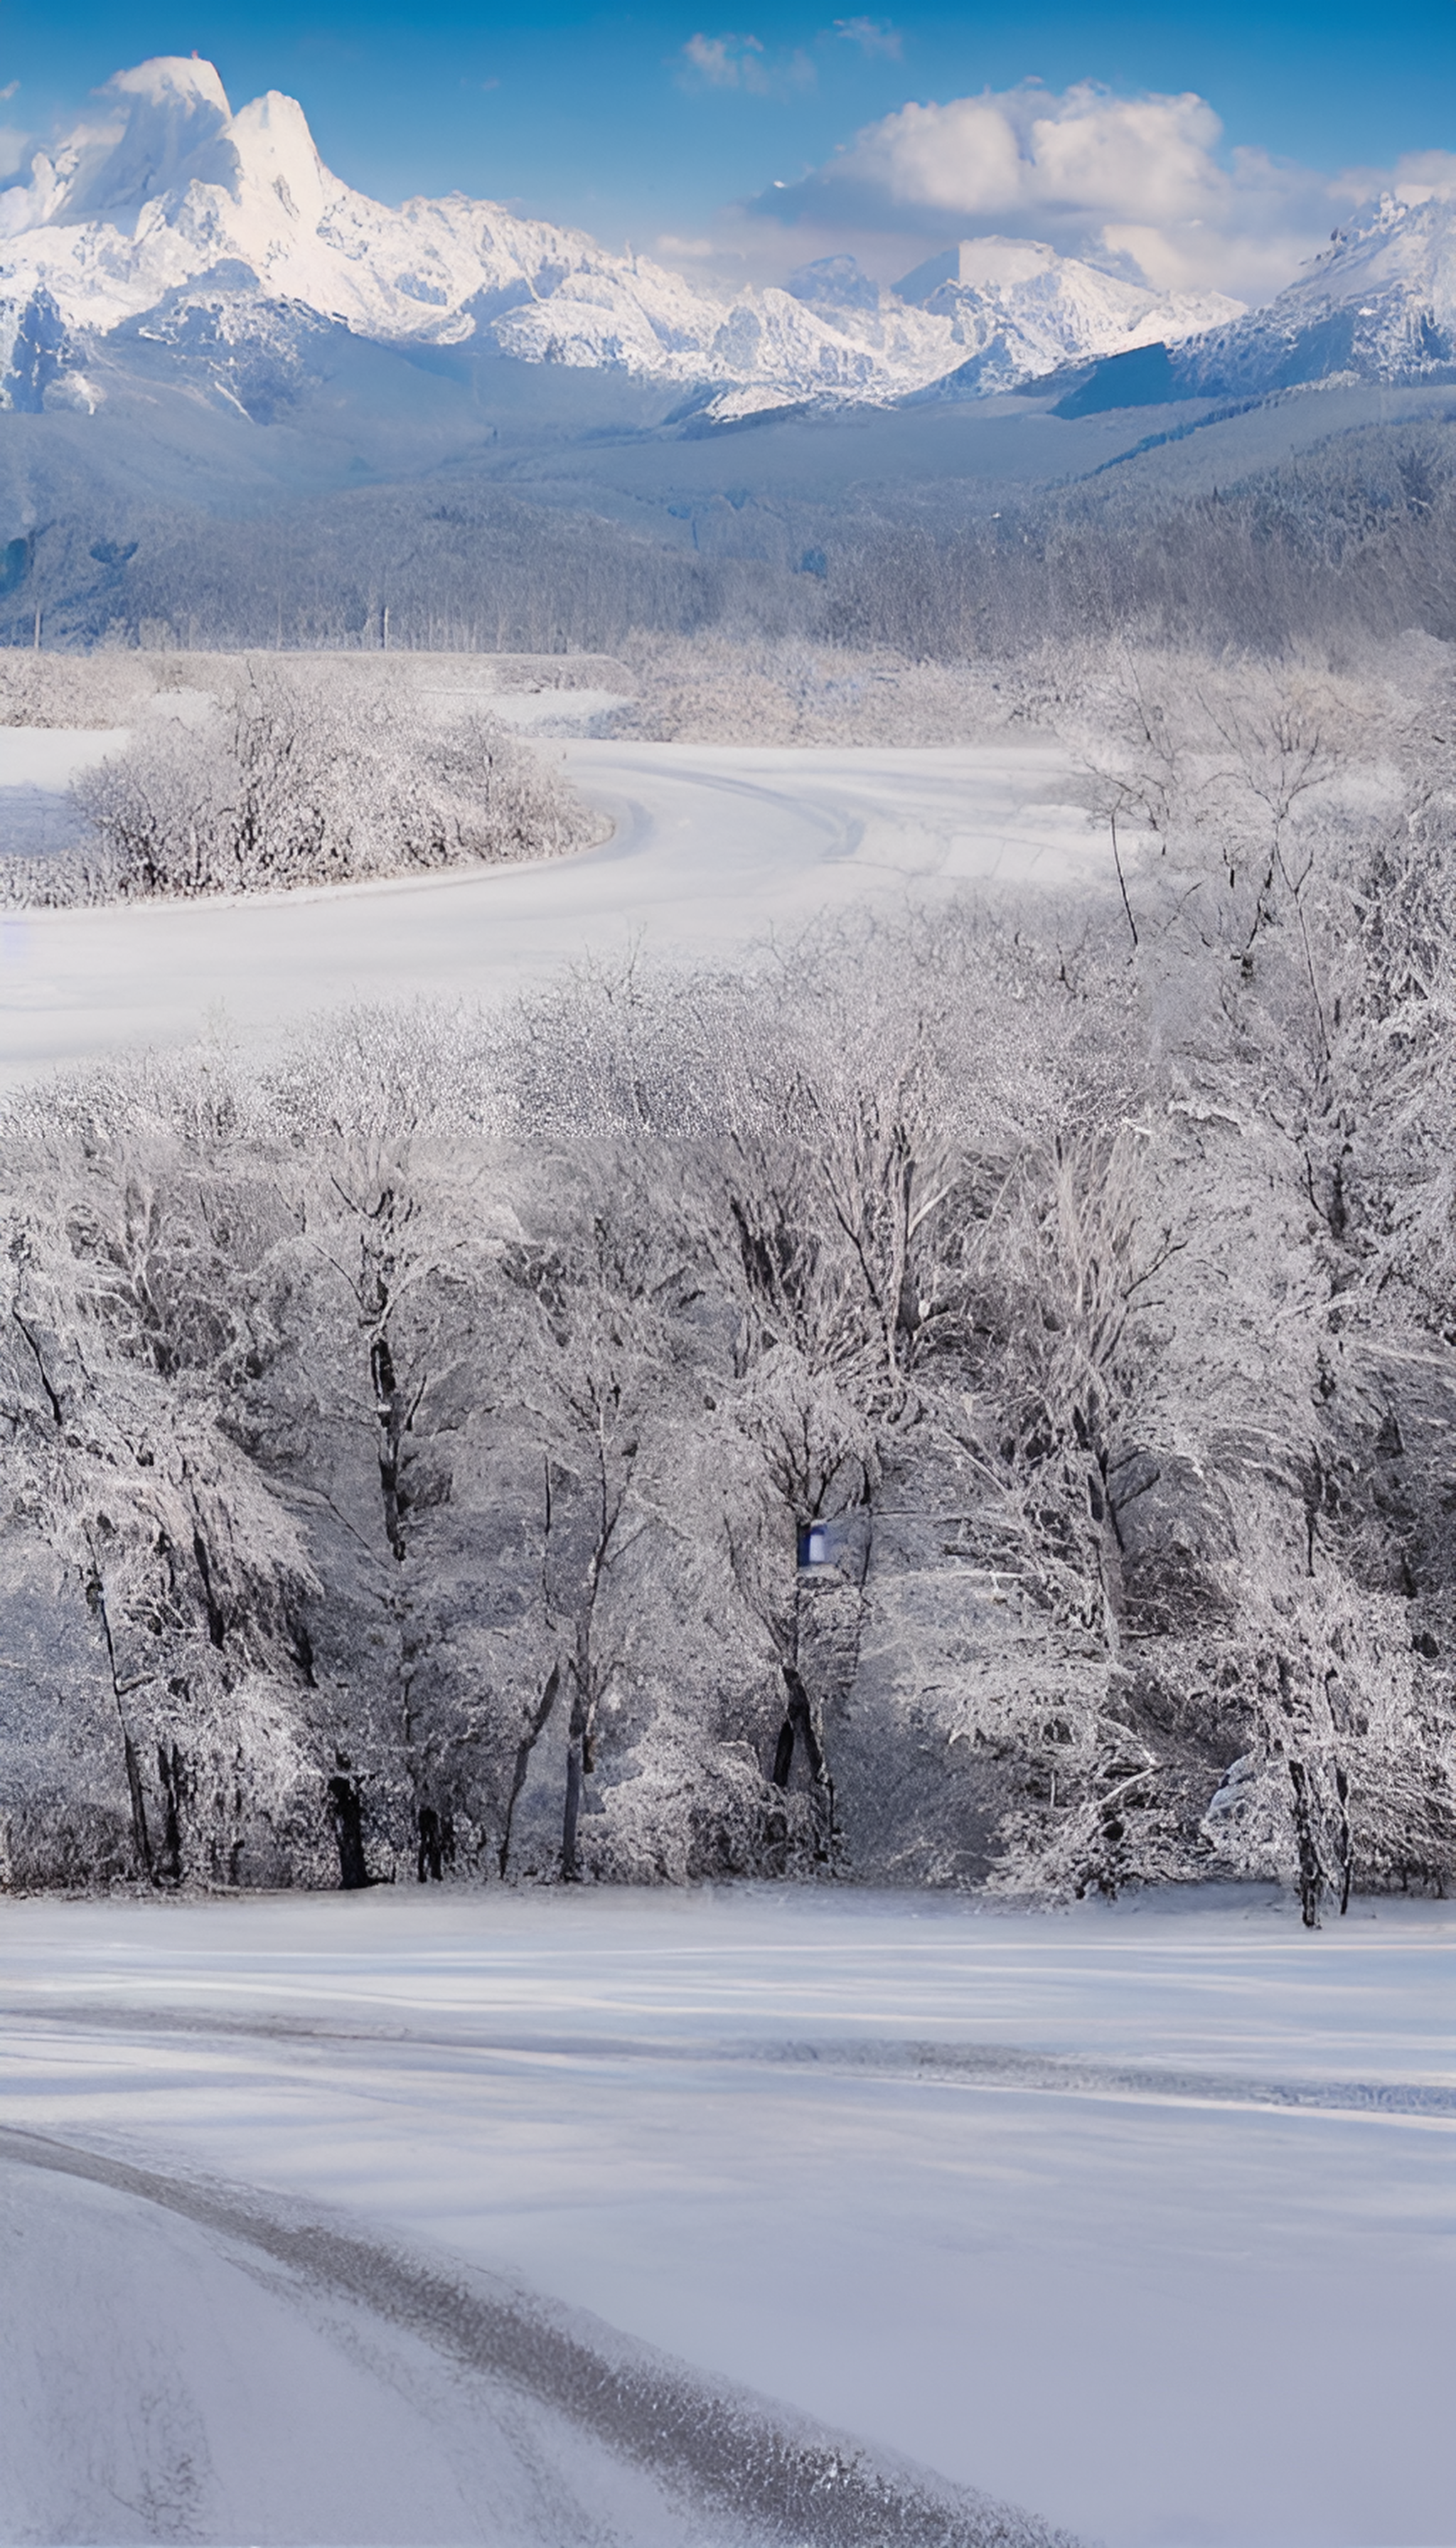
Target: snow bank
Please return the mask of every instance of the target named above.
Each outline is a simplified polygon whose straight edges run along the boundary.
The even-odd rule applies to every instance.
[[[0,791],[16,788],[38,788],[57,795],[63,792],[77,775],[127,748],[131,729],[33,728],[0,725]]]

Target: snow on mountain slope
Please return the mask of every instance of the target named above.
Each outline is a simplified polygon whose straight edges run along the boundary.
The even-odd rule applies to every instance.
[[[1189,398],[1261,397],[1286,389],[1356,382],[1408,388],[1456,382],[1456,203],[1434,196],[1415,203],[1388,194],[1362,209],[1301,276],[1266,306],[1184,343],[1140,354],[1131,345],[1116,350],[1056,410],[1066,417]]]
[[[1456,205],[1436,198],[1413,204],[1387,194],[1359,214],[1308,270],[1267,307],[1213,336],[1188,367],[1194,379],[1217,374],[1221,385],[1283,386],[1342,375],[1391,382],[1456,376]]]
[[[987,237],[965,242],[919,267],[896,287],[899,298],[947,320],[963,356],[952,378],[956,388],[1001,391],[1091,354],[1108,354],[1155,341],[1174,342],[1228,323],[1242,316],[1242,306],[1220,294],[1161,296],[1056,252],[1042,242]]]
[[[971,250],[957,250],[955,280],[926,295],[881,296],[865,276],[811,268],[791,286],[719,298],[642,257],[610,254],[586,235],[457,195],[385,208],[345,185],[323,166],[299,104],[273,91],[233,114],[212,64],[165,57],[119,74],[100,95],[98,111],[52,153],[38,152],[26,181],[0,193],[0,366],[10,407],[94,406],[102,392],[86,377],[87,344],[200,290],[235,309],[232,336],[278,328],[278,312],[342,323],[367,339],[453,345],[485,340],[515,358],[801,398],[884,402],[956,374],[963,387],[1001,388],[1075,357],[1226,322],[1236,304],[1169,302],[1039,246],[1019,246],[1026,272],[1009,277],[996,266],[1004,242],[976,242],[986,273],[977,278]]]

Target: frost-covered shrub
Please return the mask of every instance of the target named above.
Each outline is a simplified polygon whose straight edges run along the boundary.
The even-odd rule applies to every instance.
[[[132,648],[108,648],[84,655],[9,646],[0,648],[0,727],[104,729],[126,727],[142,709],[158,682],[158,662]]]
[[[1270,1604],[1242,1661],[1253,1743],[1228,1770],[1202,1825],[1218,1866],[1237,1874],[1281,1880],[1299,1893],[1307,1925],[1316,1926],[1322,1903],[1342,1909],[1351,1893],[1416,1885],[1443,1887],[1456,1878],[1456,1726],[1446,1678],[1424,1671],[1412,1645],[1407,1603],[1397,1596],[1366,1592],[1326,1576]]]
[[[253,891],[333,883],[475,862],[509,861],[561,853],[591,838],[590,819],[511,736],[483,716],[437,724],[377,688],[346,691],[315,672],[283,672],[262,663],[248,667],[197,716],[154,716],[140,725],[127,749],[74,782],[73,796],[93,835],[95,847],[56,864],[67,871],[51,897],[79,900]]]

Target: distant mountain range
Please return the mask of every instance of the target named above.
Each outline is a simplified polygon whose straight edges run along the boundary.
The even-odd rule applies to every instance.
[[[0,195],[0,647],[134,642],[324,644],[405,643],[612,648],[627,626],[834,625],[918,646],[951,541],[996,541],[995,590],[1060,511],[1109,501],[1151,521],[1342,437],[1359,484],[1401,468],[1351,439],[1449,427],[1456,380],[1456,207],[1383,200],[1370,206],[1267,308],[1164,297],[1038,242],[985,237],[947,246],[885,292],[849,255],[822,258],[777,287],[727,294],[566,229],[460,196],[381,208],[323,168],[298,104],[273,93],[233,114],[211,64],[164,58],[117,75],[78,132]],[[963,570],[965,611],[989,605],[981,564]]]
[[[107,395],[97,356],[140,339],[174,348],[220,400],[271,409],[320,322],[381,344],[443,348],[475,344],[522,362],[613,371],[702,394],[698,405],[724,420],[788,402],[887,403],[953,378],[959,389],[1004,390],[1076,360],[1187,337],[1237,318],[1240,306],[1218,295],[1163,297],[1035,243],[983,238],[935,258],[886,295],[848,256],[822,259],[778,287],[718,296],[640,256],[612,254],[582,234],[457,195],[387,209],[344,185],[322,165],[299,104],[274,92],[233,113],[211,63],[166,57],[119,74],[105,94],[106,112],[53,154],[38,153],[26,182],[0,194],[0,395],[12,410],[94,409]]]
[[[607,375],[680,395],[659,416],[700,432],[793,406],[820,410],[1009,393],[1064,375],[1062,413],[1269,392],[1334,378],[1405,384],[1456,378],[1456,214],[1442,201],[1374,203],[1269,307],[1251,313],[1221,295],[1162,296],[1037,242],[984,237],[948,248],[884,293],[849,255],[817,260],[777,287],[718,295],[641,256],[612,254],[586,235],[458,195],[387,209],[343,184],[322,165],[300,105],[273,91],[233,114],[215,68],[200,59],[161,58],[118,74],[103,94],[103,111],[0,197],[0,406],[24,412],[96,411],[114,380],[166,371],[225,410],[267,424],[287,412],[318,368],[320,343],[339,336],[424,358],[472,350],[495,361]]]

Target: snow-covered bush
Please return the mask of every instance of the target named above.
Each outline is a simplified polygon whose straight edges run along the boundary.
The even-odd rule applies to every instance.
[[[592,837],[591,819],[508,733],[482,715],[440,723],[377,686],[343,686],[316,669],[284,670],[261,660],[245,666],[216,697],[196,699],[201,712],[139,719],[128,747],[76,780],[71,792],[96,846],[52,863],[53,875],[29,874],[28,885],[53,901],[243,892],[331,883],[473,862],[499,862],[558,854]]]
[[[1316,1926],[1323,1903],[1343,1911],[1352,1891],[1442,1883],[1456,1873],[1456,1727],[1448,1677],[1426,1673],[1412,1646],[1407,1604],[1397,1596],[1363,1592],[1322,1575],[1269,1608],[1243,1660],[1253,1745],[1230,1766],[1208,1809],[1203,1828],[1218,1863],[1234,1872],[1282,1880],[1298,1892],[1307,1926]]]

